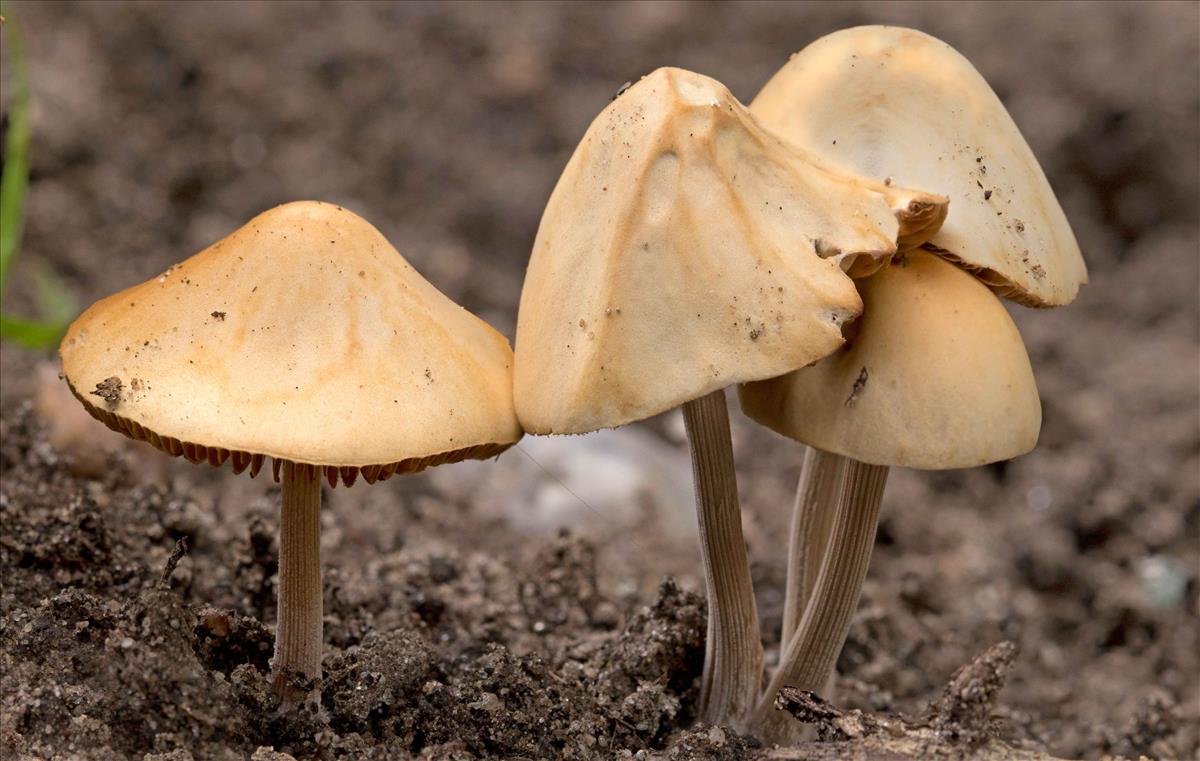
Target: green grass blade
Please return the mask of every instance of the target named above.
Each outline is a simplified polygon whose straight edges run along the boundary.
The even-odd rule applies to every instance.
[[[33,273],[37,289],[37,296],[39,311],[43,321],[52,325],[60,325],[65,329],[77,312],[77,306],[69,291],[52,268],[43,262],[38,261]]]
[[[0,314],[0,339],[12,342],[31,349],[44,349],[56,345],[63,331],[63,326],[35,321]]]
[[[19,246],[23,226],[25,198],[28,185],[30,132],[29,117],[29,95],[22,36],[13,18],[8,16],[3,26],[8,56],[9,78],[12,94],[9,108],[3,172],[0,176],[0,296],[4,291],[7,274]]]
[[[3,171],[0,175],[0,300],[4,295],[8,274],[20,247],[29,177],[31,127],[29,121],[29,94],[26,63],[21,33],[12,16],[6,16],[2,32],[7,54],[8,84],[12,91],[8,112],[8,123],[5,141]],[[58,342],[76,311],[76,306],[68,290],[50,267],[42,262],[34,262],[33,273],[35,280],[38,309],[42,319],[35,320],[0,314],[0,340],[10,341],[31,349],[50,348]]]

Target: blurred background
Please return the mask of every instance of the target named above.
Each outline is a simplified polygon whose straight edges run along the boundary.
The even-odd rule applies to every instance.
[[[579,138],[621,85],[666,64],[715,76],[746,103],[791,53],[837,28],[866,23],[907,24],[944,39],[970,59],[999,94],[1039,158],[1074,227],[1092,276],[1075,304],[1055,311],[1011,308],[1031,354],[1045,409],[1039,448],[1017,461],[959,473],[893,472],[864,599],[842,659],[841,696],[852,704],[916,711],[981,646],[1008,637],[1023,648],[1004,702],[1017,734],[1066,756],[1171,751],[1180,759],[1197,753],[1200,517],[1200,8],[1196,3],[366,3],[6,3],[3,12],[20,25],[28,87],[29,182],[20,248],[4,280],[3,311],[7,316],[48,320],[157,274],[278,202],[308,198],[340,203],[368,219],[436,286],[512,338],[523,273],[543,205]],[[326,553],[334,572],[370,584],[369,559],[427,542],[485,553],[520,568],[527,554],[566,525],[595,546],[600,583],[614,599],[643,600],[668,572],[697,589],[690,477],[680,418],[672,416],[582,439],[526,441],[494,462],[462,464],[372,489],[337,489],[326,512]],[[763,431],[733,411],[744,512],[766,634],[777,629],[786,548],[780,543],[802,454],[800,445]],[[32,401],[68,462],[86,470],[89,457],[124,444],[88,426],[59,382],[52,352],[6,340],[0,348],[0,406],[7,421]],[[217,510],[228,536],[242,536],[248,514],[271,515],[262,483],[167,461],[137,450],[142,475],[192,493],[202,516]],[[4,44],[3,131],[11,146],[21,53],[7,34]],[[223,553],[216,540],[195,552]]]

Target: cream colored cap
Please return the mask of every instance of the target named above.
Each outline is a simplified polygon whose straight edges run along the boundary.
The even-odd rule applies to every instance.
[[[167,452],[218,465],[232,455],[235,471],[261,468],[264,456],[323,466],[332,483],[339,473],[348,484],[361,468],[368,481],[438,463],[496,455],[522,436],[511,402],[512,354],[505,338],[424,280],[371,224],[337,205],[298,201],[266,211],[224,239],[152,279],[94,304],[71,325],[60,349],[65,377],[88,411],[117,431],[148,441]]]
[[[792,57],[751,103],[751,110],[765,126],[848,170],[946,194],[952,203],[949,218],[932,240],[944,256],[968,268],[1002,295],[1031,306],[1057,306],[1071,302],[1087,278],[1086,267],[1066,217],[1029,146],[997,96],[971,64],[950,46],[921,32],[898,27],[866,26],[836,32],[820,39]]]
[[[522,291],[516,341],[515,403],[522,425],[532,433],[582,433],[644,419],[731,384],[778,375],[817,360],[841,345],[841,324],[859,313],[860,303],[852,282],[838,266],[850,267],[857,255],[884,258],[895,252],[897,236],[925,237],[944,218],[945,198],[833,173],[761,128],[724,86],[712,79],[678,69],[658,69],[621,95],[594,120],[561,176],[542,217]]]
[[[1042,416],[1035,381],[1021,337],[1001,302],[982,283],[963,270],[924,250],[915,250],[859,284],[865,307],[857,332],[841,350],[813,366],[782,377],[743,386],[739,392],[745,414],[784,435],[813,446],[871,464],[928,469],[964,468],[1011,458],[1030,451],[1036,443]]]

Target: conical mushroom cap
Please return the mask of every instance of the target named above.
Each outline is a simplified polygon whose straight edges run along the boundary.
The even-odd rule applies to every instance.
[[[541,220],[522,292],[516,342],[515,403],[523,427],[533,433],[581,433],[640,420],[733,383],[778,375],[822,357],[841,344],[841,323],[857,314],[861,305],[852,283],[839,267],[860,254],[885,257],[895,251],[897,237],[935,228],[944,214],[944,198],[835,174],[760,128],[724,86],[712,79],[677,69],[659,69],[618,97],[594,121],[563,172]]]
[[[949,218],[931,241],[943,255],[969,268],[1002,295],[1032,306],[1056,306],[1071,302],[1088,277],[1081,253],[1062,209],[1029,146],[997,96],[971,64],[948,44],[917,31],[897,27],[865,26],[829,34],[799,52],[769,81],[750,106],[765,127],[851,171],[946,194],[951,202]]]
[[[742,386],[739,392],[745,414],[784,435],[813,446],[871,464],[926,469],[962,468],[1008,459],[1030,451],[1037,442],[1041,413],[1035,381],[1021,337],[999,299],[970,274],[924,250],[915,250],[859,284],[865,308],[857,332],[840,351],[811,366],[782,377]]]
[[[219,464],[232,453],[235,469],[260,467],[264,456],[321,466],[350,480],[360,467],[369,481],[447,461],[495,455],[522,436],[511,403],[512,354],[505,338],[424,280],[372,225],[340,206],[299,201],[268,210],[222,240],[153,279],[96,303],[71,325],[60,349],[64,375],[90,413],[125,434],[144,439],[169,452]]]

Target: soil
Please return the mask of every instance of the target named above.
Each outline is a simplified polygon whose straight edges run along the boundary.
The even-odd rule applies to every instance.
[[[5,296],[5,312],[31,313],[38,265],[54,269],[81,305],[153,276],[275,203],[308,197],[342,203],[374,222],[433,284],[511,336],[524,265],[545,198],[587,124],[624,83],[668,63],[715,75],[745,102],[793,50],[840,26],[884,22],[918,27],[945,39],[971,58],[1009,106],[1061,198],[1088,260],[1092,280],[1073,306],[1047,312],[1012,307],[1037,373],[1045,413],[1040,445],[1026,458],[970,471],[892,473],[871,569],[831,693],[796,711],[819,727],[811,744],[781,752],[695,719],[705,622],[678,414],[596,437],[525,441],[493,462],[445,466],[424,474],[328,492],[322,517],[327,645],[320,710],[280,715],[271,699],[267,672],[274,629],[276,485],[172,460],[94,425],[58,379],[53,355],[0,346],[0,757],[72,759],[493,758],[904,758],[888,741],[914,736],[929,757],[1200,758],[1200,262],[1199,7],[1194,4],[527,4],[68,4],[6,2],[25,29],[33,102],[32,176],[23,247]],[[745,526],[769,659],[778,649],[788,508],[803,450],[733,412]]]

